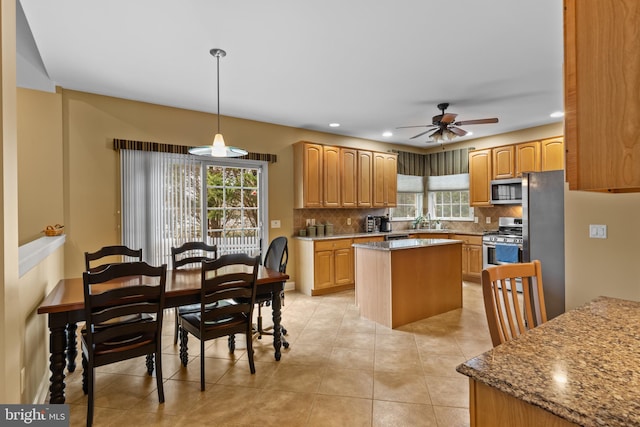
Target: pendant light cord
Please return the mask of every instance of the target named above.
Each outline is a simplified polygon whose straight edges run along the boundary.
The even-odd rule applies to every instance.
[[[216,55],[217,63],[217,122],[218,132],[216,133],[220,134],[220,76],[219,67],[220,55],[218,54]]]

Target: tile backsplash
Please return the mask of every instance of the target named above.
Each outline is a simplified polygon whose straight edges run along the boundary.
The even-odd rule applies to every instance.
[[[306,228],[306,221],[313,219],[319,224],[333,223],[334,235],[365,232],[365,219],[367,215],[381,216],[387,214],[387,209],[339,209],[294,209],[293,221],[294,227],[294,234],[297,235],[300,229]],[[522,209],[520,205],[504,205],[491,207],[478,207],[474,209],[478,222],[442,221],[443,229],[465,232],[480,232],[498,229],[498,217],[522,217]],[[392,231],[401,231],[410,229],[413,221],[392,221]],[[486,218],[490,218],[490,223],[486,222]]]

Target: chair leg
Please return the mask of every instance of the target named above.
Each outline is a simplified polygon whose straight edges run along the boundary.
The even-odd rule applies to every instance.
[[[87,386],[88,390],[87,413],[86,426],[91,427],[93,422],[94,408],[94,397],[95,379],[95,375],[93,366],[87,366]]]
[[[154,354],[152,353],[146,355],[146,362],[147,372],[150,377],[153,373],[154,367]]]
[[[174,346],[176,345],[178,341],[179,332],[180,326],[179,328],[178,317],[178,312],[179,308],[175,306],[174,311],[175,319],[174,338]]]
[[[164,394],[163,384],[162,363],[161,350],[159,341],[156,348],[155,358],[156,370],[156,380],[157,384],[158,394],[159,403],[164,403],[165,399]]]
[[[188,332],[185,330],[181,328],[180,331],[180,359],[182,363],[183,366],[186,367],[188,362],[188,349],[187,345],[188,341]]]
[[[251,325],[249,325],[249,326],[246,333],[246,338],[247,354],[249,362],[250,370],[251,374],[255,374],[254,353],[253,346],[252,348],[253,337],[253,333]]]
[[[201,372],[200,371],[201,381],[201,391],[205,391],[205,383],[204,379],[205,373],[205,364],[204,345],[205,341],[201,339],[200,342],[200,364],[201,364],[200,368]]]

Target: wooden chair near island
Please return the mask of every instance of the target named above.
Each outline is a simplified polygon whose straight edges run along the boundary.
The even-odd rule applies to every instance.
[[[495,347],[516,337],[530,329],[547,321],[544,297],[541,264],[538,260],[526,263],[513,263],[490,267],[482,271],[482,289],[486,315],[493,346]],[[522,284],[522,294],[513,291],[516,287],[519,280]],[[536,306],[539,312],[539,317],[536,316]]]
[[[218,258],[217,245],[210,245],[204,242],[198,241],[187,242],[178,247],[171,247],[171,251],[172,269],[175,270],[185,266],[200,266],[203,260],[211,261]],[[195,313],[200,311],[200,304],[191,304],[174,308],[175,325],[174,334],[174,345],[177,345],[179,334],[179,325],[178,318],[180,314]]]
[[[166,264],[159,267],[153,267],[143,262],[111,264],[97,271],[85,271],[83,277],[86,324],[81,333],[81,339],[83,374],[83,391],[88,394],[87,413],[87,426],[91,426],[93,421],[95,386],[95,368],[145,355],[149,363],[149,355],[155,356],[156,383],[159,402],[164,402],[161,350],[161,341],[166,279]],[[105,290],[103,284],[111,280],[135,275],[127,285]],[[151,359],[151,367],[147,366],[149,376],[153,371],[153,359]],[[136,318],[136,321],[122,319]]]
[[[191,334],[200,340],[201,390],[205,390],[204,374],[205,366],[205,341],[225,336],[229,336],[229,348],[232,354],[235,349],[235,333],[243,333],[246,339],[247,355],[251,374],[255,373],[254,357],[252,344],[253,334],[252,319],[256,293],[256,280],[261,257],[251,257],[245,254],[228,254],[211,261],[203,260],[201,266],[200,310],[196,313],[179,314],[178,318],[180,330],[180,359],[185,368],[188,362],[188,334]],[[234,270],[232,266],[241,266],[252,267],[252,273]],[[221,303],[229,300],[241,301],[233,304]]]

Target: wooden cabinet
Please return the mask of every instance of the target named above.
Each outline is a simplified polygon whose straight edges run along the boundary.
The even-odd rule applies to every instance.
[[[478,282],[481,280],[481,273],[483,268],[482,251],[482,237],[474,235],[453,234],[449,237],[455,240],[459,240],[463,241],[462,250],[462,272],[463,280]]]
[[[294,194],[294,208],[316,208],[323,207],[323,146],[319,144],[303,143],[294,144],[294,182],[296,183]]]
[[[478,207],[491,205],[490,190],[491,192],[490,184],[492,173],[492,154],[491,149],[483,149],[469,152],[469,178],[470,206]]]
[[[543,140],[540,142],[541,152],[541,171],[562,170],[564,169],[564,154],[565,150],[563,137],[556,137]]]
[[[515,156],[515,149],[513,145],[498,147],[492,149],[492,179],[507,179],[515,177],[515,164],[514,160]]]
[[[397,155],[389,153],[373,153],[373,207],[395,207],[397,202],[396,200],[397,190]]]
[[[541,156],[540,153],[540,142],[536,141],[532,141],[530,142],[521,143],[515,145],[515,171],[516,177],[522,177],[522,172],[535,172],[540,171]]]
[[[341,207],[358,207],[358,151],[354,149],[340,148],[340,185]]]
[[[370,207],[374,204],[372,200],[373,194],[373,154],[371,151],[357,150],[357,207]]]
[[[566,171],[570,190],[583,190],[619,192],[640,192],[640,64],[637,53],[640,49],[640,2],[636,0],[565,0],[564,24],[565,58],[564,64]]]
[[[315,241],[314,258],[314,289],[321,289],[344,285],[353,285],[354,281],[352,239],[330,239],[332,240]]]
[[[340,148],[331,146],[323,146],[323,192],[324,196],[323,205],[325,207],[340,207],[340,188],[341,184],[340,175],[341,162],[340,155]]]

